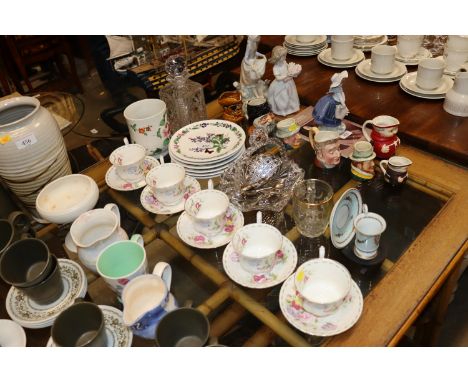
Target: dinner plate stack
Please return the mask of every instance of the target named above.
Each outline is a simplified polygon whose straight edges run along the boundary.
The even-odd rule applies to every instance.
[[[186,126],[177,131],[172,137],[169,144],[169,154],[173,163],[177,163],[183,166],[186,170],[186,174],[198,179],[208,179],[221,175],[227,167],[241,156],[245,150],[245,132],[239,125],[225,120],[206,120],[193,123]]]
[[[355,35],[354,38],[354,47],[363,51],[370,51],[374,46],[384,44],[388,41],[388,39],[386,35]]]
[[[285,36],[284,47],[286,47],[288,54],[298,56],[311,56],[319,54],[323,50],[327,48],[327,35],[318,35],[315,39],[310,42],[301,42],[297,41],[297,36],[293,35],[289,35]]]
[[[37,195],[45,185],[56,179],[71,173],[71,168],[63,138],[57,123],[48,110],[41,106],[38,100],[32,97],[16,97],[0,102],[0,175],[8,186],[28,208],[34,209]]]

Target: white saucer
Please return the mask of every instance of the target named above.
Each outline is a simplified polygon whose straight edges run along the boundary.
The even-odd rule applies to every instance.
[[[295,288],[295,274],[292,274],[284,283],[281,289],[279,299],[281,311],[289,323],[299,330],[307,334],[317,336],[329,336],[336,335],[345,331],[352,327],[357,321],[362,314],[363,304],[363,297],[361,292],[356,283],[352,280],[350,293],[340,307],[333,314],[323,317],[318,317],[304,310],[302,304],[303,300]]]
[[[412,72],[402,77],[400,81],[400,87],[406,92],[410,94],[418,97],[425,98],[438,99],[445,98],[445,94],[452,88],[454,82],[452,78],[447,75],[443,75],[442,78],[441,85],[437,88],[433,90],[424,90],[417,86],[416,81],[417,72]]]
[[[283,242],[281,250],[277,254],[277,260],[275,265],[269,274],[260,274],[254,275],[244,270],[241,266],[239,260],[239,255],[235,253],[232,243],[228,244],[224,251],[223,258],[223,266],[226,273],[230,279],[243,286],[249,288],[262,289],[272,287],[281,283],[293,272],[297,265],[297,252],[295,247],[289,239],[283,236]]]
[[[143,163],[144,170],[144,174],[143,178],[139,181],[135,182],[129,182],[124,180],[117,175],[115,166],[111,166],[108,170],[105,177],[106,182],[109,187],[115,190],[122,191],[131,191],[139,189],[147,185],[145,179],[147,173],[154,167],[160,165],[157,159],[150,156],[146,156]]]
[[[236,231],[244,226],[244,218],[242,212],[232,204],[230,204],[225,216],[225,225],[222,231],[217,235],[210,237],[205,236],[194,229],[191,217],[185,212],[182,213],[179,218],[177,224],[177,233],[182,241],[193,247],[203,249],[217,248],[227,244],[231,241]]]
[[[354,52],[352,57],[347,60],[335,60],[331,55],[331,47],[322,51],[317,57],[318,61],[324,65],[336,68],[347,68],[356,66],[360,62],[365,58],[364,53],[360,50],[353,48]]]
[[[399,56],[398,51],[397,52],[395,58],[397,61],[401,62],[407,66],[418,65],[421,60],[423,59],[430,58],[432,57],[432,53],[427,49],[421,46],[418,52],[415,57],[410,58],[406,58]]]
[[[356,74],[363,79],[368,80],[374,82],[382,82],[380,83],[397,81],[408,72],[405,65],[399,62],[395,61],[395,65],[394,69],[391,73],[383,75],[379,75],[372,72],[370,68],[371,64],[371,59],[366,59],[358,64],[355,70]]]
[[[285,42],[289,45],[293,47],[313,47],[325,43],[327,39],[327,35],[319,35],[314,41],[310,42],[298,42],[295,35],[286,35],[285,38]]]
[[[76,262],[66,259],[58,259],[62,278],[64,285],[64,290],[61,296],[54,303],[44,306],[39,305],[30,300],[23,292],[12,286],[7,294],[6,303],[6,308],[10,318],[25,328],[44,328],[52,325],[56,317],[64,310],[74,303],[75,299],[79,297],[84,297],[87,291],[87,280],[84,271]]]
[[[103,305],[99,305],[99,306],[103,312],[105,322],[107,342],[107,347],[130,347],[132,343],[133,334],[129,327],[124,324],[123,317],[123,313],[118,309],[111,306]],[[49,347],[55,347],[55,344],[53,342],[52,337],[50,337],[46,346]]]
[[[142,192],[140,197],[140,201],[143,207],[148,211],[157,214],[172,214],[177,213],[184,210],[185,200],[194,193],[201,190],[200,184],[197,180],[192,177],[187,175],[184,180],[184,195],[180,202],[176,204],[172,205],[166,205],[158,200],[154,194],[149,186],[146,186]]]

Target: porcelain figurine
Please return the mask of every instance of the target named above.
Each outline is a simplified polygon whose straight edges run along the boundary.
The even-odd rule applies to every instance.
[[[468,73],[465,69],[465,71],[460,71],[456,74],[455,81],[453,86],[446,94],[445,100],[443,106],[444,110],[449,113],[456,116],[464,117],[468,117]],[[468,65],[465,66],[468,68]]]
[[[309,131],[309,139],[312,147],[316,154],[314,162],[317,167],[324,168],[332,168],[338,165],[340,162],[341,155],[339,145],[339,136],[337,132],[329,131],[321,131],[316,127],[312,127]]]
[[[397,136],[399,121],[395,117],[384,115],[375,117],[371,120],[365,121],[361,128],[364,136],[368,141],[373,143],[374,149],[377,157],[381,159],[387,159],[395,155],[396,149],[400,145],[400,140]],[[373,128],[371,134],[369,135],[365,127],[369,124],[373,124]]]
[[[372,146],[369,142],[364,141],[360,141],[355,143],[351,157],[350,155],[351,165],[351,172],[353,178],[359,181],[365,181],[369,180],[373,178],[375,173],[373,160],[376,156]]]
[[[286,62],[287,49],[282,46],[277,46],[273,48],[271,57],[269,61],[274,64],[273,71],[275,77],[268,90],[268,101],[271,107],[271,111],[277,115],[284,116],[299,111],[300,105],[298,94],[294,80],[300,73],[302,69],[301,65]]]
[[[256,51],[261,37],[257,35],[249,35],[247,39],[247,43],[245,55],[242,61],[241,66],[240,83],[236,82],[233,84],[241,93],[243,102],[246,103],[249,99],[261,97],[266,97],[268,85],[268,81],[263,81],[262,78],[265,72],[267,60],[266,56]]]
[[[381,169],[384,176],[385,181],[393,186],[399,186],[403,184],[407,180],[408,176],[408,169],[412,162],[411,160],[405,157],[401,156],[393,156],[388,160],[384,160],[380,161],[379,165]]]
[[[345,131],[346,127],[343,121],[344,117],[349,113],[349,111],[345,103],[345,95],[342,86],[343,79],[348,78],[348,72],[345,70],[340,73],[336,73],[332,76],[329,91],[326,95],[319,99],[313,110],[312,115],[316,124],[317,124],[320,130],[326,130],[338,132],[340,134]]]

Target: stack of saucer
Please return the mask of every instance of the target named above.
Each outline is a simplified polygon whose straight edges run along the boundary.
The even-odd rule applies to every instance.
[[[319,62],[326,66],[337,68],[348,68],[356,66],[360,61],[364,60],[365,56],[361,50],[354,48],[353,50],[353,54],[350,59],[344,60],[337,60],[332,57],[331,52],[331,47],[322,51],[317,57]]]
[[[431,99],[441,99],[445,98],[447,91],[451,89],[453,85],[454,81],[447,75],[443,75],[439,86],[435,89],[431,90],[426,90],[421,88],[416,84],[416,80],[417,72],[412,72],[402,77],[399,84],[402,90],[409,94],[420,98]]]
[[[239,125],[228,121],[220,120],[206,120],[193,123],[186,126],[179,130],[173,135],[169,144],[169,152],[172,162],[182,165],[186,169],[186,174],[198,179],[208,179],[218,176],[244,153],[245,149],[245,133]]]
[[[289,35],[285,37],[284,46],[287,50],[289,55],[302,56],[311,56],[319,54],[323,50],[327,48],[327,35],[322,35],[314,36],[313,40],[306,42],[302,42],[298,41],[297,36]]]
[[[77,298],[84,297],[87,291],[87,280],[84,271],[76,262],[66,259],[58,259],[64,289],[60,297],[54,302],[48,305],[40,305],[34,302],[19,289],[11,287],[7,295],[5,303],[7,311],[12,320],[26,328],[44,328],[52,325],[57,316],[63,311],[73,304]]]
[[[369,51],[375,46],[378,45],[385,44],[388,40],[387,36],[385,35],[355,35],[354,38],[354,47],[364,52]]]
[[[391,73],[385,74],[377,74],[371,70],[371,59],[366,59],[358,64],[355,70],[356,74],[360,77],[364,79],[369,81],[382,83],[393,82],[400,80],[407,72],[406,66],[400,62],[394,61],[394,68]]]

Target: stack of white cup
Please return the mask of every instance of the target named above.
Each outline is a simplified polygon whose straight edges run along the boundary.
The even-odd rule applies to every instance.
[[[331,56],[334,60],[339,61],[345,61],[351,59],[353,56],[354,50],[353,45],[354,41],[354,37],[351,35],[335,35],[331,37]]]
[[[451,72],[455,72],[459,70],[464,64],[468,63],[468,35],[450,35],[445,46],[444,53],[444,58],[446,66],[446,71]]]

